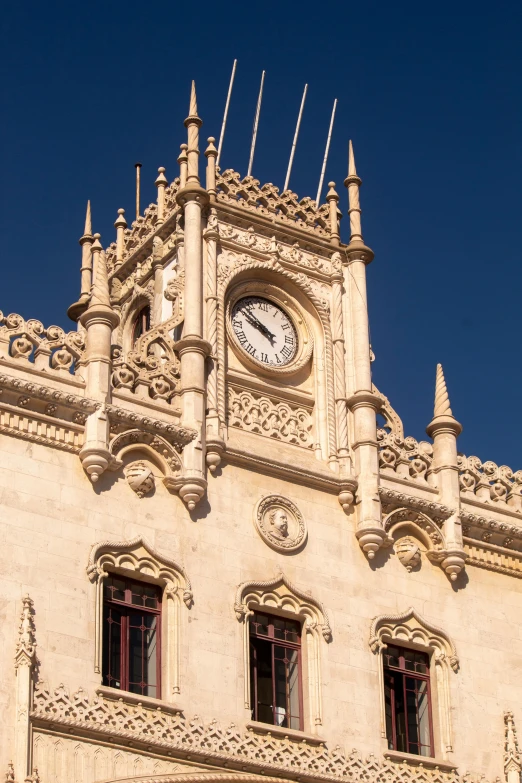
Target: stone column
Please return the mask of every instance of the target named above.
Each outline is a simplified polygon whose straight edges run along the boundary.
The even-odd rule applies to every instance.
[[[434,475],[439,493],[439,502],[453,509],[453,513],[444,523],[444,533],[446,544],[445,558],[440,563],[452,581],[456,580],[459,573],[464,569],[466,556],[464,551],[460,515],[460,496],[459,473],[457,458],[457,438],[462,430],[462,425],[453,417],[442,366],[437,364],[434,416],[426,431],[429,436],[433,438],[433,462],[432,475]]]
[[[125,245],[124,232],[127,227],[127,223],[124,216],[125,210],[121,208],[118,211],[118,217],[114,225],[117,231],[116,248],[116,258],[115,269],[118,269],[122,265]]]
[[[86,330],[85,372],[86,376],[86,396],[99,402],[99,408],[87,417],[85,429],[85,441],[79,455],[83,466],[92,482],[96,482],[109,465],[111,458],[109,450],[109,424],[106,413],[105,404],[111,401],[111,342],[112,332],[119,323],[119,316],[111,306],[110,300],[105,253],[101,248],[98,233],[93,246],[94,268],[94,284],[89,306],[79,319]]]
[[[205,361],[211,347],[203,337],[203,294],[202,209],[208,202],[208,194],[200,184],[198,169],[199,148],[198,141],[199,132],[202,122],[197,113],[196,91],[193,81],[191,95],[189,115],[185,122],[188,133],[187,162],[187,177],[185,186],[179,190],[176,197],[177,201],[184,209],[185,285],[185,315],[183,335],[176,347],[181,359],[181,395],[183,424],[197,430],[198,437],[185,447],[183,453],[183,470],[179,486],[179,495],[192,511],[205,492],[206,486],[204,457],[205,449],[204,427],[205,421]]]
[[[373,260],[373,252],[363,243],[359,197],[361,181],[356,172],[352,145],[350,141],[348,176],[344,184],[348,187],[351,237],[346,252],[347,273],[351,276],[350,301],[353,359],[353,383],[354,393],[346,400],[353,414],[354,431],[352,447],[354,452],[355,470],[358,486],[356,502],[357,520],[356,534],[361,547],[369,559],[373,559],[377,550],[381,547],[386,538],[382,523],[379,489],[379,473],[376,414],[381,405],[380,399],[372,390],[369,332],[366,285],[366,265]]]

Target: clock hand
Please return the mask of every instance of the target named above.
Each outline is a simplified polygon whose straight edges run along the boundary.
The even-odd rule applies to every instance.
[[[265,336],[269,339],[272,345],[275,339],[275,335],[269,331],[267,327],[263,324],[251,313],[245,312],[246,319]]]

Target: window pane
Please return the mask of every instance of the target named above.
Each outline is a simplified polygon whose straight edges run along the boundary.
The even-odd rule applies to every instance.
[[[104,597],[111,600],[125,601],[125,581],[116,577],[109,577],[104,580]]]
[[[290,723],[290,728],[300,729],[300,727],[299,680],[299,671],[298,652],[295,650],[287,650],[289,662],[287,666],[288,676],[289,701]]]
[[[424,681],[418,681],[418,703],[417,707],[418,711],[419,736],[421,744],[421,755],[431,756],[430,714],[428,691],[428,684]]]
[[[285,640],[285,622],[282,618],[275,617],[273,618],[274,634],[275,639]]]
[[[394,749],[393,728],[394,723],[393,706],[393,699],[394,679],[393,675],[385,673],[385,686],[384,690],[385,700],[385,711],[386,733],[388,744],[388,749]]]
[[[121,629],[122,615],[115,607],[104,606],[104,613],[103,652],[103,683],[111,687],[118,688],[122,688],[121,677]]]
[[[397,746],[395,750],[403,751],[407,751],[406,722],[405,705],[403,691],[403,676],[395,673],[394,678],[395,715],[396,739]]]
[[[383,654],[384,656],[385,664],[389,666],[399,667],[399,659],[400,653],[398,648],[390,645],[385,650]]]
[[[258,634],[268,636],[268,632],[269,620],[267,616],[259,613],[255,613],[250,619],[250,627],[252,632]]]
[[[423,653],[415,652],[415,670],[420,673],[429,674],[429,661],[428,656]]]
[[[143,583],[131,583],[131,604],[139,606],[145,606],[149,608],[158,608],[158,591],[156,587]]]
[[[146,624],[147,628],[144,632],[145,679],[147,685],[144,691],[145,695],[155,697],[157,693],[157,677],[158,673],[157,669],[158,663],[158,645],[157,630],[158,618],[154,615],[150,615],[146,618]]]
[[[255,640],[255,658],[254,662],[257,685],[257,720],[265,723],[274,724],[273,705],[272,674],[272,659],[271,650],[272,648],[271,643],[259,640]]]

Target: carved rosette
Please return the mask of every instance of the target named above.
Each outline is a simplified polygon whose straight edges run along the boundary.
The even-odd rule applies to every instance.
[[[154,475],[151,468],[143,461],[138,461],[129,464],[124,470],[125,476],[129,485],[139,498],[142,498],[153,490],[155,486],[155,482]]]
[[[272,494],[262,498],[257,504],[254,511],[254,524],[260,536],[269,546],[278,551],[285,553],[294,552],[303,546],[307,537],[307,530],[303,516],[295,504],[283,496]]]

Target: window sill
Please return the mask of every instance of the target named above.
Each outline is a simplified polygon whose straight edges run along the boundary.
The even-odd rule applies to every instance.
[[[384,753],[384,757],[396,762],[404,762],[416,766],[422,766],[428,769],[433,769],[437,768],[443,771],[453,771],[457,769],[457,765],[451,762],[431,757],[426,757],[399,751],[389,750]]]
[[[248,729],[256,733],[267,734],[278,737],[288,738],[295,741],[304,741],[309,744],[318,745],[327,743],[319,736],[302,731],[263,723],[256,721],[250,721],[246,724]]]
[[[159,709],[165,712],[174,713],[179,713],[183,710],[177,705],[158,699],[141,695],[102,685],[96,689],[96,693],[108,699],[122,701],[125,703],[136,705],[140,704],[151,709]]]

